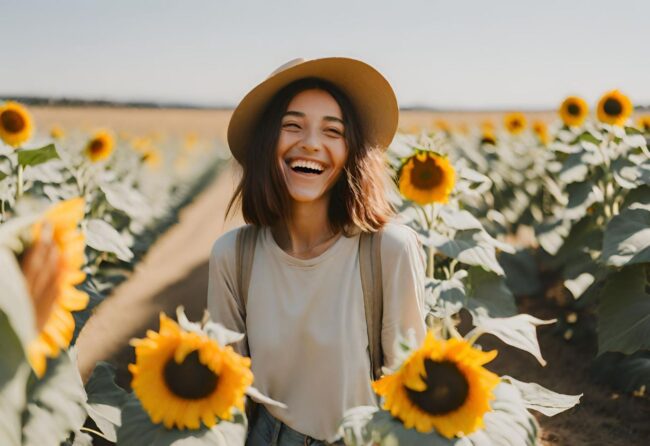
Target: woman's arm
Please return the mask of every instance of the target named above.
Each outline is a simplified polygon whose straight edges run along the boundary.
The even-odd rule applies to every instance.
[[[424,318],[425,314],[424,299],[425,285],[424,281],[425,275],[424,267],[425,259],[416,234],[412,229],[404,225],[391,223],[384,227],[381,244],[383,295],[384,306],[381,337],[384,356],[384,365],[389,367],[393,365],[396,359],[395,350],[395,343],[399,334],[406,335],[408,329],[413,329],[418,344],[423,341],[426,331]]]
[[[228,232],[215,241],[212,247],[209,263],[209,271],[207,301],[207,308],[212,321],[220,323],[229,329],[246,334],[245,311],[237,294],[238,292],[236,281],[236,239],[238,228]],[[231,345],[240,354],[248,356],[249,354],[245,337],[243,340]]]

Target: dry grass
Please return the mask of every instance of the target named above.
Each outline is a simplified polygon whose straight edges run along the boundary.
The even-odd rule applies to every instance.
[[[35,120],[38,131],[45,134],[56,124],[65,129],[80,129],[89,132],[98,127],[105,127],[137,135],[144,135],[154,132],[163,132],[173,135],[182,136],[189,133],[193,133],[202,138],[218,137],[225,141],[228,122],[233,110],[147,109],[110,107],[54,107],[40,106],[30,108]],[[437,120],[443,119],[456,129],[463,123],[473,127],[489,119],[497,126],[501,124],[504,113],[491,111],[481,112],[437,112],[405,111],[400,114],[399,128],[404,131],[410,131],[433,128]],[[555,112],[549,111],[526,112],[529,120],[540,119],[548,122],[555,118]]]

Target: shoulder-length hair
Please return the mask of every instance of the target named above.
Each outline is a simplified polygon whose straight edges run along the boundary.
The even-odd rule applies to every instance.
[[[331,95],[340,107],[344,123],[344,136],[348,149],[348,155],[344,168],[335,184],[331,187],[328,213],[329,225],[333,232],[341,231],[348,236],[360,230],[366,232],[378,231],[396,212],[385,194],[392,183],[382,148],[370,146],[364,138],[360,120],[353,105],[346,95],[332,83],[316,78],[305,78],[294,82],[283,88],[272,98],[259,121],[244,154],[243,175],[227,207],[226,216],[230,213],[234,204],[240,201],[245,222],[259,226],[274,226],[277,222],[289,218],[290,198],[277,158],[276,147],[278,142],[282,119],[292,99],[302,91],[313,89],[323,90]]]

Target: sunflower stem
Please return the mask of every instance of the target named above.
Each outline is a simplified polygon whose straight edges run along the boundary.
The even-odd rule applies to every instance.
[[[23,173],[24,167],[19,163],[17,167],[17,188],[16,199],[20,198],[23,194]]]
[[[484,332],[476,327],[474,329],[469,332],[467,336],[468,338],[468,344],[473,345]]]
[[[457,339],[463,339],[462,335],[459,333],[455,326],[455,325],[449,316],[444,317],[445,326],[446,328],[448,333],[453,337]]]

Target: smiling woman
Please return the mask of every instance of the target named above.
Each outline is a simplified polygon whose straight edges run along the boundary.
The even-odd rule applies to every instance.
[[[242,179],[230,203],[229,210],[240,200],[246,226],[229,232],[214,243],[211,254],[207,305],[212,319],[247,335],[236,347],[241,354],[249,355],[258,390],[287,405],[287,410],[260,404],[252,414],[247,445],[340,444],[338,425],[346,409],[361,405],[378,405],[370,383],[381,375],[381,367],[396,362],[395,342],[399,334],[412,329],[417,340],[424,339],[424,260],[415,232],[408,227],[390,222],[394,212],[385,194],[390,183],[383,152],[392,139],[397,125],[397,103],[390,85],[375,69],[360,61],[340,57],[293,63],[280,68],[244,98],[231,117],[228,134],[231,151],[243,168]]]

